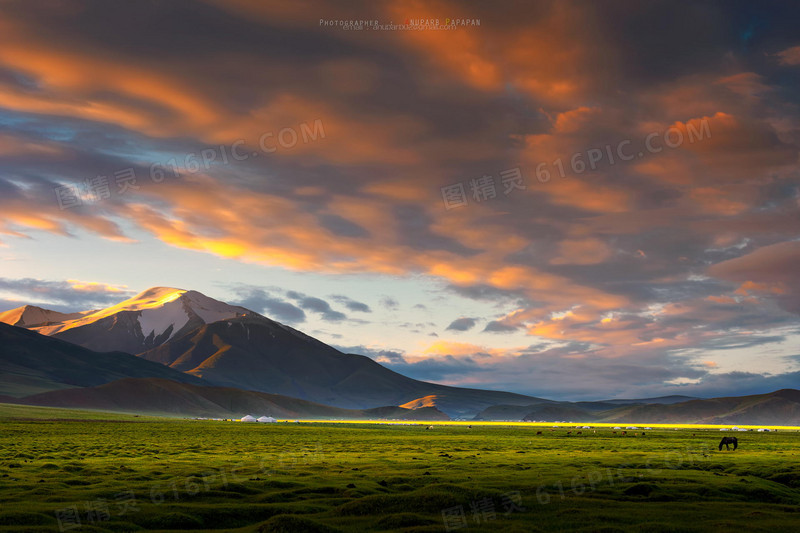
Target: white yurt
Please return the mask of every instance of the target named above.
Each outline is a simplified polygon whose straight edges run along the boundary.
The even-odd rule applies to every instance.
[[[259,418],[258,417],[257,422],[262,423],[275,423],[276,419],[272,417],[267,416],[263,416]]]
[[[256,418],[250,415],[246,415],[239,420],[242,422],[256,422]]]

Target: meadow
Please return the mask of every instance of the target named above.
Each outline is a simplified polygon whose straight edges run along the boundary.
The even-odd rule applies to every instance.
[[[185,531],[189,530],[289,532],[370,531],[535,531],[674,532],[798,530],[800,523],[800,434],[796,431],[724,433],[716,429],[657,427],[627,431],[626,437],[609,426],[586,429],[527,424],[443,424],[423,425],[313,422],[264,424],[186,420],[0,405],[0,531]],[[722,435],[736,435],[741,442],[738,451],[716,450]]]

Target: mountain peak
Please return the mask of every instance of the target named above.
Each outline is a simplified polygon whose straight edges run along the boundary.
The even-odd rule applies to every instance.
[[[213,299],[197,291],[158,286],[150,288],[128,299],[108,308],[85,314],[74,320],[67,320],[36,329],[41,333],[54,336],[98,351],[123,351],[136,354],[157,346],[176,336],[204,325],[252,314],[249,310]]]
[[[30,327],[79,318],[82,313],[62,313],[46,309],[33,305],[24,305],[24,306],[0,313],[0,322],[15,326],[24,327]]]
[[[124,307],[128,309],[132,307],[140,308],[147,308],[158,307],[175,300],[189,292],[197,292],[187,290],[169,287],[152,287],[127,300],[113,307]]]

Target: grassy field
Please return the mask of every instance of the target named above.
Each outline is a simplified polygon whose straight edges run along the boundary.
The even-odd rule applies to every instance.
[[[0,531],[238,530],[243,531],[717,531],[792,531],[800,528],[800,434],[794,431],[736,433],[741,445],[735,453],[715,449],[723,433],[717,430],[653,428],[641,436],[641,430],[586,429],[484,424],[435,424],[430,431],[423,425],[332,423],[252,424],[164,419],[0,405]]]

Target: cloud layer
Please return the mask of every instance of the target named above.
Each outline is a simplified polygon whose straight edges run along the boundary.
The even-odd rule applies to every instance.
[[[395,367],[425,378],[539,391],[554,381],[528,380],[527,375],[585,376],[587,389],[612,388],[614,372],[631,383],[629,390],[666,390],[685,379],[718,387],[753,382],[748,373],[733,373],[722,356],[718,368],[698,367],[684,355],[733,336],[770,334],[797,321],[800,305],[797,273],[800,195],[799,51],[793,5],[771,6],[759,14],[763,26],[745,38],[748,14],[721,2],[691,6],[542,2],[500,10],[488,5],[441,2],[357,2],[341,8],[313,0],[300,8],[245,1],[169,5],[88,1],[34,10],[22,2],[6,2],[0,26],[0,240],[7,245],[42,232],[68,237],[87,232],[121,248],[138,233],[175,247],[252,263],[326,275],[363,274],[430,281],[477,301],[497,303],[495,316],[438,318],[443,345],[404,350],[410,361]],[[398,300],[388,295],[374,308],[338,292],[333,281],[327,299],[291,291],[239,288],[240,304],[296,325],[313,316],[335,324],[355,313],[397,312]],[[380,19],[454,17],[481,19],[481,26],[442,31],[349,31],[319,25],[319,19]],[[72,305],[87,289],[67,284],[50,288],[53,299]],[[446,208],[442,188],[461,185],[460,207]],[[491,348],[526,334],[535,350]],[[23,297],[34,293],[19,279],[8,287]],[[471,349],[454,342],[469,334]],[[102,304],[106,289],[91,296]]]

